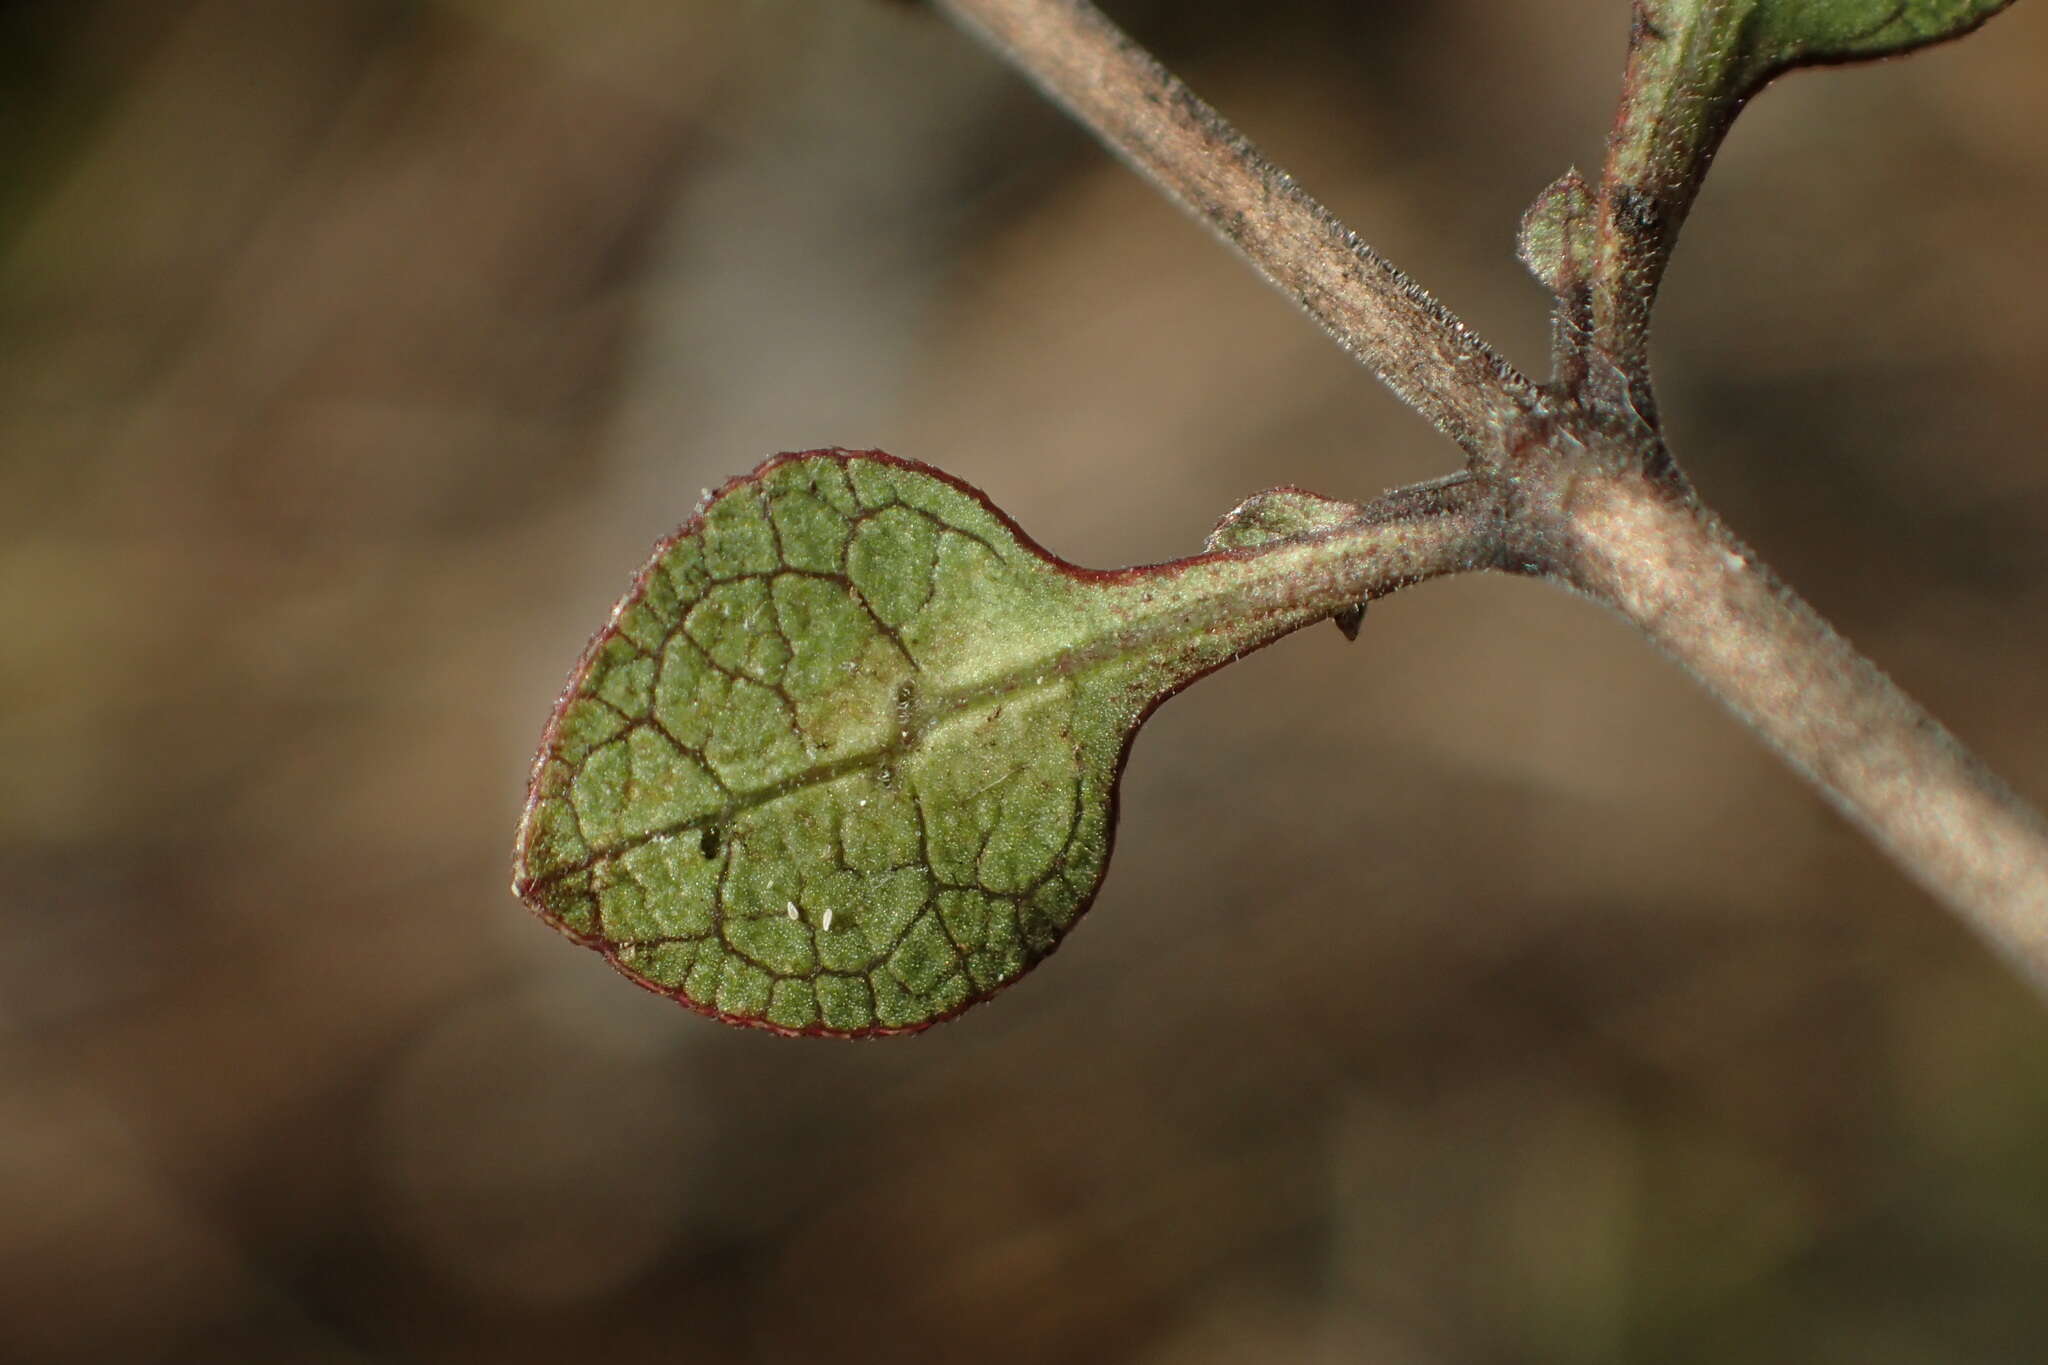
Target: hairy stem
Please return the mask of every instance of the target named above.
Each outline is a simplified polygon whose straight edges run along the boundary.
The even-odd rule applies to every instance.
[[[1583,480],[1574,486],[1568,511],[1575,539],[1570,576],[1578,587],[1620,611],[1809,779],[1927,890],[1945,902],[2043,989],[2048,991],[2048,823],[1770,572],[1710,514],[1670,500],[1631,480]]]
[[[1478,459],[1497,449],[1500,428],[1533,400],[1533,386],[1429,294],[1361,241],[1223,119],[1084,0],[933,0],[978,33],[1118,154],[1222,236],[1405,401]]]
[[[1553,577],[1618,610],[1778,751],[1922,884],[2048,990],[2048,824],[1744,549],[1698,501],[1656,437],[1641,352],[1658,273],[1688,197],[1630,217],[1610,192],[1601,281],[1612,292],[1595,356],[1614,373],[1567,392],[1537,390],[1418,287],[1364,245],[1083,0],[932,0],[981,34],[1130,163],[1205,220],[1402,397],[1468,450],[1474,473],[1441,489],[1393,493],[1380,509],[1395,535],[1375,529],[1370,515],[1323,534],[1321,554],[1293,548],[1265,562],[1316,576],[1312,585],[1271,577],[1272,606],[1312,598],[1333,607],[1443,572],[1501,567]],[[1617,165],[1658,142],[1622,138]]]
[[[1622,97],[1608,141],[1608,154],[1598,196],[1596,258],[1593,271],[1591,343],[1612,362],[1616,375],[1642,395],[1649,393],[1648,335],[1652,308],[1679,234],[1718,146],[1739,108],[1717,84],[1732,78],[1727,70],[1726,7],[1710,6],[1673,15],[1666,30],[1652,27],[1639,7],[1633,25]]]

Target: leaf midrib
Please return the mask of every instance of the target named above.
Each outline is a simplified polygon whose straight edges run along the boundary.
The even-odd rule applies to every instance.
[[[908,759],[941,727],[984,706],[1070,683],[1077,688],[1117,665],[1161,669],[1175,644],[1211,633],[1220,621],[1254,628],[1235,631],[1217,654],[1243,653],[1323,614],[1314,608],[1265,613],[1247,620],[1213,608],[1229,602],[1232,584],[1225,582],[1190,601],[1136,602],[1151,609],[1128,624],[1091,633],[1082,642],[1009,669],[979,683],[922,697],[912,673],[912,720],[881,745],[809,765],[779,781],[731,798],[715,812],[594,848],[590,857],[533,880],[535,885],[550,885],[651,843],[711,827],[724,827],[743,815],[798,792],[868,770],[884,769]],[[1223,560],[1226,556],[1209,554],[1077,580],[1070,565],[1048,560],[1044,567],[1098,598],[1098,606],[1115,610],[1109,599],[1146,582],[1184,578],[1194,568]],[[1216,665],[1205,660],[1180,672],[1169,671],[1141,691],[1120,731],[1133,729],[1153,701],[1171,693]],[[1303,614],[1303,621],[1273,620]],[[1243,564],[1241,552],[1227,557]],[[653,718],[635,724],[659,725]],[[1267,548],[1282,551],[1284,542]]]

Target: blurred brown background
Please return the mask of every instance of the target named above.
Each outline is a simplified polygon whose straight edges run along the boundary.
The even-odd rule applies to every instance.
[[[530,919],[503,888],[530,748],[564,671],[646,550],[711,485],[781,448],[873,444],[958,471],[1068,558],[1103,566],[1186,554],[1244,493],[1283,481],[1351,497],[1453,468],[1453,453],[1228,256],[943,22],[879,0],[17,0],[0,8],[0,946],[0,1359],[27,1361],[718,1361],[2015,1362],[2048,1352],[2048,1011],[1670,667],[1597,609],[1526,581],[1434,584],[1375,608],[1358,645],[1317,628],[1203,684],[1161,711],[1133,755],[1118,862],[1095,912],[1058,958],[998,1002],[921,1038],[871,1045],[806,1044],[724,1029],[635,990]],[[2048,798],[2048,477],[2039,404],[2048,343],[2048,9],[2023,4],[1979,38],[1899,64],[1798,77],[1766,93],[1737,128],[1680,254],[1658,330],[1663,408],[1696,480],[1772,561],[2024,791]],[[1112,7],[1318,194],[1529,368],[1543,366],[1543,298],[1511,259],[1515,216],[1565,165],[1597,163],[1628,21],[1624,0],[1129,3]]]

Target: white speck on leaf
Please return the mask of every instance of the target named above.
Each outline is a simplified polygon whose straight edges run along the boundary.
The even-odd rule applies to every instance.
[[[794,921],[799,919],[799,912],[793,901],[786,902],[786,912],[789,919]]]
[[[829,907],[822,913],[821,926],[821,930],[830,932],[833,920],[833,912]]]

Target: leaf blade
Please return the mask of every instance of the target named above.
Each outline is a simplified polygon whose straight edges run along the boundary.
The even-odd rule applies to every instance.
[[[1757,77],[1798,65],[1850,62],[1888,56],[1966,35],[2011,4],[2013,0],[1755,0],[1750,26],[1752,55],[1747,64]]]
[[[779,457],[719,490],[690,523],[661,543],[580,661],[544,733],[515,850],[515,890],[545,921],[605,955],[627,977],[705,1014],[778,1032],[850,1037],[917,1031],[1001,990],[1058,946],[1100,887],[1113,839],[1117,779],[1136,728],[1159,701],[1204,672],[1332,611],[1309,603],[1236,611],[1229,598],[1246,556],[1231,550],[1118,574],[1079,569],[1043,551],[980,493],[939,472],[874,452],[826,451]]]

